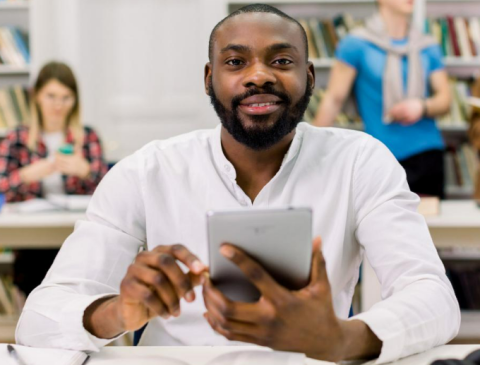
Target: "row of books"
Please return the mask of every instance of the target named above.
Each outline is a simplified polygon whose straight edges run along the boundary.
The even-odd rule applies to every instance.
[[[479,163],[477,152],[467,143],[457,147],[449,146],[445,155],[445,163],[446,185],[450,187],[459,187],[464,188],[467,190],[472,190],[476,183],[477,173],[476,173]]]
[[[25,123],[29,120],[29,95],[26,89],[20,85],[16,85],[4,89],[0,89],[0,129],[10,129]]]
[[[299,19],[300,24],[302,25],[306,32],[308,41],[308,46],[309,54],[311,59],[326,58],[333,58],[335,54],[335,50],[338,42],[356,26],[360,23],[354,20],[350,14],[343,14],[334,17],[333,19],[324,19],[324,20],[315,18],[307,19]]]
[[[336,126],[355,129],[362,129],[362,123],[357,111],[355,107],[351,102],[347,107],[338,114],[334,122]],[[304,115],[304,120],[310,123],[314,121],[316,114],[321,103],[323,97],[325,93],[325,89],[318,88],[314,90],[307,109]]]
[[[480,56],[480,19],[476,17],[469,18],[448,16],[444,18],[434,18],[426,19],[426,32],[433,35],[441,46],[444,56],[453,57],[460,57],[466,59],[470,59],[474,57]]]
[[[21,312],[24,306],[26,298],[24,293],[19,290],[13,283],[13,279],[11,275],[6,274],[2,274],[0,277],[0,315],[19,315]]]
[[[28,34],[16,27],[10,26],[2,26],[0,29],[0,64],[21,67],[27,66],[30,62],[30,54]]]
[[[450,78],[449,82],[452,98],[450,112],[439,118],[437,118],[440,126],[465,126],[470,117],[471,109],[467,101],[470,96],[471,98],[471,82],[454,78]]]
[[[450,280],[459,303],[461,310],[480,310],[480,263],[474,259],[473,260],[451,261],[444,261],[446,269],[446,273]]]

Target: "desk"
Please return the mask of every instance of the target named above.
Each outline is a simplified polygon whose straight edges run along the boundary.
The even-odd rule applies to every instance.
[[[473,201],[450,200],[441,202],[440,211],[439,215],[425,218],[431,234],[434,243],[437,248],[460,247],[480,247],[480,210]],[[373,305],[381,300],[381,288],[375,273],[365,258],[362,268],[362,283],[361,287],[362,297],[362,311],[366,311]],[[462,315],[462,323],[458,338],[480,338],[480,314],[473,312]]]
[[[74,225],[76,221],[85,217],[84,213],[63,211],[59,212],[31,213],[30,214],[22,213],[0,213],[0,248],[6,247],[13,248],[59,248],[68,236],[72,233]]]
[[[232,346],[228,347],[107,347],[103,349],[98,353],[92,355],[87,365],[127,365],[136,364],[134,365],[161,364],[155,357],[163,356],[184,361],[185,363],[193,365],[206,365],[216,357],[229,352],[256,349],[251,347],[241,347]],[[414,355],[390,364],[401,365],[429,365],[433,360],[444,358],[463,358],[471,352],[477,349],[480,349],[480,345],[448,345],[435,348],[422,354]],[[332,363],[307,359],[304,365],[326,365]],[[358,362],[356,363],[371,364],[375,361],[366,362]],[[259,365],[251,363],[250,365]]]

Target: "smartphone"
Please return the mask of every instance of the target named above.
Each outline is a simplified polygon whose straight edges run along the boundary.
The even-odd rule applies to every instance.
[[[233,301],[254,302],[260,298],[260,292],[234,263],[224,257],[219,251],[222,244],[229,243],[238,247],[263,266],[270,275],[281,285],[292,290],[299,290],[308,284],[310,275],[312,252],[312,213],[310,208],[287,208],[283,209],[244,209],[232,211],[211,211],[207,213],[207,222],[209,253],[210,276],[213,284],[226,296]]]

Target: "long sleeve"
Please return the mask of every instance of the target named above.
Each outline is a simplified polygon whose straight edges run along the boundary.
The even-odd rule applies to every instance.
[[[145,244],[145,212],[138,170],[139,162],[134,155],[118,163],[106,176],[97,189],[88,208],[86,220],[77,222],[74,231],[64,243],[55,261],[42,284],[31,293],[20,318],[16,333],[16,339],[19,344],[38,347],[50,347],[88,351],[96,351],[109,341],[95,338],[83,328],[83,315],[85,310],[91,303],[99,298],[119,293],[120,284],[129,266],[133,261],[140,247]]]
[[[356,225],[356,236],[375,272],[381,284],[383,300],[375,305],[371,309],[352,318],[364,321],[383,343],[382,351],[377,363],[388,362],[447,343],[458,333],[460,322],[459,306],[443,265],[434,246],[424,218],[416,212],[419,201],[418,196],[409,191],[404,171],[391,154],[382,144],[372,140],[367,144],[356,162],[353,192],[355,197]]]
[[[18,140],[18,131],[12,131],[7,135],[5,139],[0,142],[0,193],[6,195],[6,201],[15,201],[14,197],[22,191],[24,193],[24,185],[21,181],[19,171],[20,167],[19,162],[16,156],[16,143]]]

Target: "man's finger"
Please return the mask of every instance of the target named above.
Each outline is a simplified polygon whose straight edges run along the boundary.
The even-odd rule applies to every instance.
[[[191,276],[184,273],[178,265],[175,258],[167,252],[155,251],[143,252],[137,255],[137,260],[147,265],[164,273],[172,285],[179,298],[184,298],[190,302],[194,299],[193,287],[191,279]]]
[[[326,266],[322,251],[322,242],[320,236],[314,238],[312,246],[313,246],[312,262],[311,269],[311,280],[310,285],[314,285],[318,283],[323,283],[326,281],[328,282],[327,274],[326,270]]]
[[[154,291],[168,309],[170,314],[176,316],[180,315],[180,308],[179,297],[168,279],[162,272],[141,264],[137,264],[131,265],[128,270],[130,275],[140,282],[150,287],[152,291]]]
[[[168,253],[187,266],[189,270],[196,274],[200,274],[208,268],[203,264],[199,258],[187,249],[184,245],[180,244],[175,244],[170,246],[157,246],[154,251],[164,252]]]
[[[208,309],[214,306],[214,311],[218,312],[222,317],[240,322],[255,323],[262,323],[270,317],[259,303],[252,303],[234,302],[229,299],[214,286],[209,279],[205,279],[204,288],[203,292],[205,303]]]
[[[127,299],[126,300],[128,304],[128,302],[137,303],[143,303],[147,307],[150,312],[150,318],[156,316],[160,316],[165,319],[171,317],[168,310],[160,298],[148,286],[133,278],[130,279],[122,281],[121,288]]]
[[[208,314],[210,313],[205,313],[204,317],[208,322],[214,331],[231,341],[236,341],[248,343],[256,344],[260,345],[262,340],[248,335],[235,333],[225,329]]]
[[[225,244],[219,249],[222,255],[237,265],[246,276],[250,282],[251,282],[256,286],[263,296],[274,299],[275,298],[280,298],[287,294],[287,290],[278,284],[262,266],[246,254],[241,250],[229,244]]]

